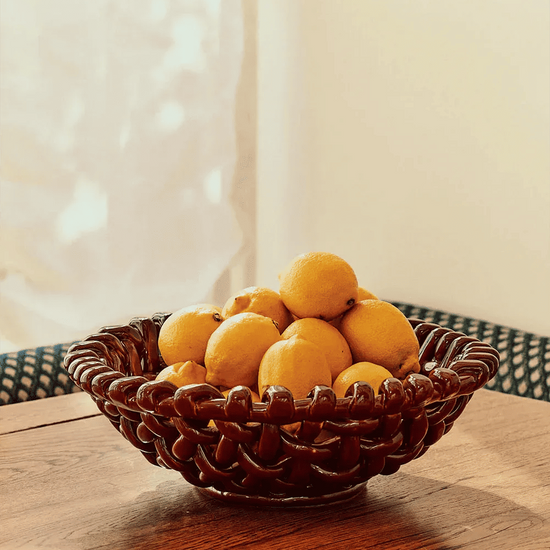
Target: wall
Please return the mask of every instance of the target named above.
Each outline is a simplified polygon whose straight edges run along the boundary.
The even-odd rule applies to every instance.
[[[257,283],[277,287],[276,273],[296,254],[308,250],[327,250],[340,254],[354,266],[361,284],[385,299],[411,302],[550,335],[550,61],[550,3],[534,0],[423,2],[356,0],[260,0],[258,4],[258,100]]]

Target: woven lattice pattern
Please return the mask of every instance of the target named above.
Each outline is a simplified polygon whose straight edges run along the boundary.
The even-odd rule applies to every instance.
[[[216,388],[205,383],[178,388],[169,382],[153,380],[164,365],[158,349],[158,334],[169,313],[146,318],[135,318],[127,325],[107,327],[79,342],[8,354],[2,357],[2,387],[6,387],[4,399],[9,403],[75,391],[75,385],[87,392],[110,422],[152,464],[177,471],[190,483],[221,498],[255,503],[320,503],[340,499],[356,491],[373,476],[393,474],[404,464],[421,456],[450,430],[473,394],[496,375],[499,365],[499,354],[494,348],[474,337],[433,323],[411,318],[411,323],[420,346],[421,373],[411,373],[402,381],[391,377],[382,383],[377,396],[366,382],[356,382],[343,397],[336,397],[331,387],[317,386],[306,399],[295,400],[286,388],[274,386],[267,389],[260,403],[253,402],[250,389],[240,386],[232,389],[227,398]]]
[[[72,382],[62,364],[64,356],[71,344],[68,343],[45,347],[41,347],[0,355],[0,405],[32,400],[79,391],[78,387]]]
[[[460,316],[441,311],[398,302],[392,302],[408,317],[416,318],[435,323],[477,338],[481,341],[488,343],[498,351],[501,359],[498,374],[487,384],[486,388],[502,392],[541,400],[550,401],[550,338],[499,325],[486,321]]]
[[[487,388],[502,392],[541,400],[550,401],[550,338],[480,320],[433,309],[400,302],[392,302],[408,317],[423,319],[475,337],[498,350],[501,358],[500,368],[496,376],[487,384]],[[59,344],[54,346],[31,349],[0,355],[0,405],[43,398],[79,390],[68,378],[66,372],[62,365],[63,358],[70,344]]]
[[[337,397],[330,387],[316,386],[306,399],[295,400],[287,388],[273,385],[264,392],[261,403],[253,402],[249,388],[238,386],[225,398],[219,390],[207,384],[192,385],[179,388],[166,381],[154,381],[155,375],[164,366],[157,345],[158,333],[167,316],[160,313],[152,318],[133,319],[128,325],[105,328],[70,347],[64,360],[65,368],[76,384],[89,394],[117,430],[153,464],[177,471],[190,483],[217,496],[249,502],[288,503],[326,501],[355,490],[373,476],[394,474],[401,466],[419,457],[449,431],[473,394],[495,376],[499,363],[498,352],[487,343],[433,323],[411,320],[420,348],[421,373],[411,373],[403,381],[391,377],[383,382],[377,396],[369,383],[357,382],[347,390],[345,397]]]

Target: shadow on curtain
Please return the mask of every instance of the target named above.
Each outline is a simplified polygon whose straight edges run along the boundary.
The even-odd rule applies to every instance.
[[[2,96],[0,107],[1,164],[0,201],[0,352],[75,340],[96,331],[99,326],[126,322],[133,316],[167,311],[209,299],[216,282],[243,247],[247,216],[232,198],[238,154],[236,140],[235,107],[244,54],[243,7],[240,0],[146,0],[98,1],[52,0],[2,0],[0,41]]]

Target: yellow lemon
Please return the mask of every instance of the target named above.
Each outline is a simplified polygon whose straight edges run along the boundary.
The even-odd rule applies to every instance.
[[[378,300],[379,298],[371,292],[366,289],[365,288],[360,286],[359,288],[358,286],[358,297],[357,301],[361,301],[369,299],[373,299]]]
[[[376,396],[378,394],[380,385],[385,379],[393,377],[392,373],[383,367],[369,362],[360,362],[352,365],[340,373],[333,384],[333,389],[337,397],[344,397],[348,388],[357,381],[362,381],[367,382],[373,389]]]
[[[158,342],[159,351],[166,365],[171,365],[178,362],[193,361],[200,364],[204,364],[204,359],[207,343],[211,335],[222,323],[221,308],[210,304],[199,304],[183,308],[171,314],[166,320],[159,331]]]
[[[166,367],[157,374],[156,380],[165,380],[171,382],[178,387],[185,386],[191,384],[196,384],[205,383],[206,370],[205,367],[193,361],[187,361],[185,362],[179,362]]]
[[[223,308],[222,315],[224,318],[228,318],[236,314],[244,312],[253,312],[271,318],[276,322],[281,333],[284,331],[293,320],[293,316],[285,306],[279,294],[273,290],[265,287],[260,287],[254,286],[243,289],[242,291],[228,299]]]
[[[325,354],[331,374],[333,380],[345,369],[352,364],[352,355],[348,344],[343,336],[337,329],[327,322],[313,318],[303,318],[295,321],[285,330],[281,336],[284,340],[296,336],[305,339],[317,345]]]
[[[344,260],[335,254],[322,252],[310,252],[296,257],[290,263],[279,275],[279,293],[286,307],[298,318],[314,317],[328,321],[336,318],[350,308],[357,301],[358,291],[358,285],[356,276],[350,265]]]
[[[394,377],[404,378],[409,372],[420,372],[418,341],[410,323],[400,310],[388,302],[377,300],[367,300],[356,303],[343,317],[340,326],[340,330],[350,346],[354,362],[370,362],[384,367],[391,372]]]
[[[256,383],[260,363],[264,354],[271,345],[280,340],[280,333],[273,320],[267,317],[251,312],[243,312],[230,317],[223,322],[211,336],[207,346],[205,356],[206,382],[213,385],[229,388],[239,385],[252,386]]]
[[[358,289],[358,295],[357,302],[362,301],[368,299],[373,299],[378,300],[379,298],[371,292],[367,290],[363,287],[359,286]],[[343,314],[329,322],[330,324],[339,330]]]
[[[325,355],[319,346],[307,340],[295,336],[287,340],[282,340],[272,345],[266,352],[261,361],[258,376],[258,392],[261,396],[270,385],[279,385],[288,389],[293,395],[294,399],[306,398],[310,391],[317,385],[330,386],[332,381],[331,373]]]

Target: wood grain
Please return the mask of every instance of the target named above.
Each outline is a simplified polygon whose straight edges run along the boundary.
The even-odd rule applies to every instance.
[[[74,394],[70,394],[9,405],[0,407],[0,435],[73,420],[101,414],[95,404],[85,392],[79,392]]]
[[[350,502],[321,507],[273,509],[229,505],[202,495],[199,491],[185,482],[177,473],[152,466],[101,415],[0,435],[0,548],[12,550],[27,548],[73,549],[230,549],[234,548],[305,549],[408,549],[534,550],[550,548],[550,404],[487,391],[479,391],[450,432],[421,458],[405,466],[395,475],[369,480],[366,492]],[[73,395],[74,407],[81,414],[80,395]],[[50,408],[57,404],[54,397]]]

